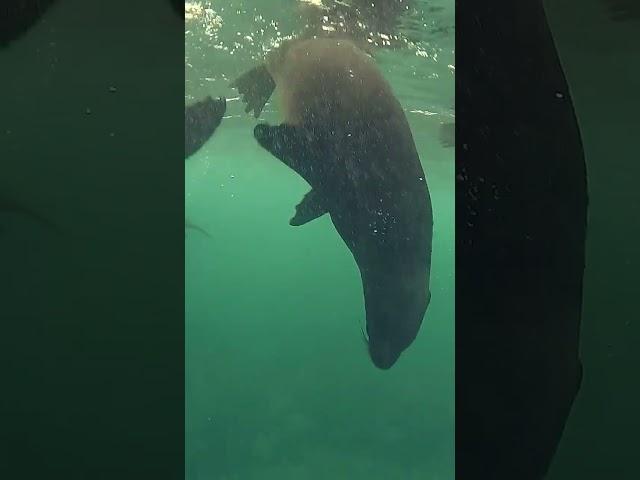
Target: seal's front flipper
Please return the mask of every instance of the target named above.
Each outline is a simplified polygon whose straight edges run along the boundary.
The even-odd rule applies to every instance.
[[[275,89],[275,82],[271,76],[265,65],[261,65],[246,72],[230,84],[231,88],[236,88],[242,96],[242,101],[246,103],[245,112],[248,113],[253,110],[255,118],[258,118],[263,108]]]
[[[320,161],[322,156],[324,156],[321,142],[308,130],[290,125],[284,124],[276,126],[271,126],[264,124],[258,124],[254,129],[254,136],[260,145],[296,172],[313,187],[322,182],[322,178],[327,162]]]
[[[322,201],[318,192],[312,189],[307,193],[296,207],[296,213],[290,220],[290,226],[301,226],[327,213],[327,209]]]
[[[208,96],[206,99],[189,106],[185,106],[185,159],[197,152],[213,134],[220,124],[226,111],[226,100],[223,96],[215,100]]]

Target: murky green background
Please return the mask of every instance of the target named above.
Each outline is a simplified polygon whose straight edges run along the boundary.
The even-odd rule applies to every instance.
[[[211,234],[211,239],[195,231],[186,232],[186,475],[188,479],[295,480],[310,479],[454,479],[454,150],[440,145],[439,124],[453,121],[454,93],[454,1],[419,2],[408,18],[412,21],[399,32],[398,47],[378,52],[377,61],[406,111],[429,184],[434,211],[433,265],[431,274],[432,300],[418,339],[389,372],[378,371],[370,361],[361,338],[364,312],[360,278],[354,260],[326,216],[297,229],[287,225],[296,205],[308,188],[304,181],[257,145],[251,133],[257,121],[245,114],[235,91],[228,88],[229,81],[261,60],[263,50],[298,27],[294,0],[205,2],[202,9],[192,4],[186,28],[186,104],[208,95],[228,97],[227,117],[211,141],[185,164],[186,216]],[[280,120],[276,105],[267,105],[260,120],[277,124]]]

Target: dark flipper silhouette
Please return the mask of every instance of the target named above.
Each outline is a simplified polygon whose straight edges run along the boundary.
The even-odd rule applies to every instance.
[[[192,155],[201,148],[214,133],[221,122],[226,110],[226,99],[222,97],[215,100],[208,96],[206,99],[189,106],[185,107],[185,159]],[[196,230],[208,237],[210,237],[209,233],[188,219],[185,219],[185,236],[187,229]]]
[[[275,89],[275,83],[265,65],[259,65],[243,74],[230,84],[231,88],[236,88],[242,96],[242,101],[246,103],[245,112],[248,113],[252,111],[255,118],[258,118],[268,100]]]
[[[208,97],[203,100],[191,105],[185,107],[185,159],[197,152],[207,141],[213,134],[220,124],[226,111],[226,100],[223,96],[215,100],[210,97]]]
[[[226,100],[223,96],[215,100],[208,96],[206,99],[189,106],[185,107],[185,159],[192,155],[202,147],[211,137],[219,126],[226,111]],[[209,233],[188,219],[185,219],[185,236],[187,229],[198,231],[204,235],[210,237]]]

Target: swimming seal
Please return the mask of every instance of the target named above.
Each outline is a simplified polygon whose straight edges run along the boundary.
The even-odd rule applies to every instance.
[[[372,59],[350,41],[328,38],[288,41],[268,57],[266,63],[251,70],[232,83],[244,97],[248,112],[253,110],[256,118],[275,88],[279,90],[285,122],[276,126],[260,124],[255,127],[254,135],[260,145],[300,175],[312,187],[298,205],[290,224],[298,227],[328,212],[337,231],[353,255],[360,271],[364,295],[369,354],[374,365],[382,369],[389,369],[417,336],[430,300],[429,286],[433,222],[430,198],[426,180],[407,120],[400,104]]]

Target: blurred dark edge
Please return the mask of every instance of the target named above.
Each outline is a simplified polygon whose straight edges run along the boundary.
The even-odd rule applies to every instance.
[[[582,368],[579,351],[587,208],[587,183],[582,143],[567,83],[554,45],[541,2],[533,0],[480,2],[456,1],[456,465],[456,477],[464,479],[511,480],[541,480],[548,471],[582,380]]]
[[[125,91],[135,91],[147,110],[141,123],[137,106],[118,103],[117,135],[131,141],[114,151],[97,151],[81,137],[56,149],[55,156],[88,155],[84,160],[104,167],[88,173],[70,172],[57,180],[59,189],[72,191],[81,182],[95,183],[92,200],[74,221],[76,232],[90,232],[76,252],[53,246],[51,252],[62,252],[34,266],[25,253],[24,274],[18,278],[7,278],[7,272],[15,272],[22,255],[7,250],[6,237],[0,237],[0,305],[2,366],[0,373],[0,478],[133,479],[175,479],[184,476],[184,186],[183,153],[184,59],[183,2],[170,2],[180,17],[171,16],[167,3],[151,0],[91,2],[88,8],[112,8],[110,17],[123,19],[104,25],[94,17],[73,19],[82,22],[81,28],[53,12],[68,1],[4,1],[0,7],[0,69],[6,72],[40,62],[36,57],[3,56],[4,49],[23,48],[22,41],[29,41],[24,55],[34,54],[39,39],[44,50],[51,40],[41,31],[29,30],[45,19],[52,30],[78,36],[74,41],[81,46],[84,32],[101,35],[114,77],[127,79]],[[153,44],[147,39],[162,39],[167,51],[150,51],[163,74],[150,79],[144,70],[133,68],[138,61],[120,40],[123,35],[137,35],[141,44]],[[88,104],[102,102],[109,80],[83,68],[84,58],[76,58],[78,67],[68,85],[85,84],[84,95],[95,85],[94,98],[82,98]],[[37,111],[46,124],[57,123],[57,114],[78,101],[44,87],[29,94],[51,107],[53,97],[61,107]],[[155,24],[147,21],[143,30],[122,30],[131,27],[131,11],[161,19]],[[59,122],[69,130],[86,131],[87,116],[79,114],[76,120],[65,117]],[[0,161],[30,161],[14,151],[10,160],[0,142]],[[22,112],[9,111],[2,105],[3,123]],[[121,167],[122,177],[100,178]],[[14,85],[1,83],[5,95]],[[156,139],[143,145],[137,139]],[[25,269],[33,269],[33,283]],[[153,98],[153,92],[164,92],[162,97]],[[10,65],[8,57],[21,63]],[[82,206],[82,197],[72,200]],[[114,170],[108,162],[119,162]],[[68,130],[59,137],[69,138]]]
[[[636,0],[600,0],[613,22],[636,22],[640,21],[640,3]]]
[[[54,4],[57,0],[14,0],[1,3],[0,9],[0,48],[4,47],[23,36],[34,24],[40,20],[42,16],[50,6]]]

